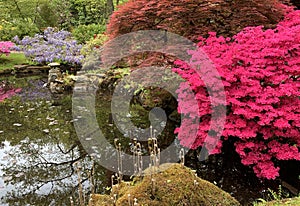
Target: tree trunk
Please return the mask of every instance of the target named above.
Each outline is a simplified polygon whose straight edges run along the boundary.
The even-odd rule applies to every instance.
[[[108,17],[113,13],[114,9],[114,5],[113,0],[107,0],[107,13]]]

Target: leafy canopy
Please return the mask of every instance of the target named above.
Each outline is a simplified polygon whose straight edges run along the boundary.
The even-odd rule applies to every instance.
[[[267,28],[272,28],[283,18],[284,12],[284,6],[277,0],[202,0],[204,1],[188,0],[173,1],[165,0],[130,0],[126,3],[121,5],[118,10],[113,13],[108,24],[107,29],[111,39],[120,35],[140,30],[155,30],[159,29],[169,31],[196,41],[199,36],[207,35],[211,31],[215,31],[219,35],[228,36],[232,36],[240,31],[247,26],[256,26],[263,25]]]

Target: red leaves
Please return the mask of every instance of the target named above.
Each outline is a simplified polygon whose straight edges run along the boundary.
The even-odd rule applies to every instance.
[[[216,105],[211,105],[209,101],[211,95],[218,96],[218,89],[214,87],[214,79],[209,83],[204,84],[201,77],[193,69],[199,65],[205,68],[207,64],[201,58],[203,51],[211,58],[224,83],[227,102],[227,117],[225,127],[222,135],[225,140],[232,137],[238,138],[235,144],[236,150],[241,156],[243,164],[253,166],[254,171],[258,177],[273,179],[277,177],[279,169],[274,164],[273,160],[300,160],[299,146],[300,142],[300,85],[299,81],[300,73],[300,37],[300,23],[299,19],[300,11],[291,11],[286,17],[275,29],[264,30],[260,27],[249,27],[234,36],[232,41],[223,37],[217,37],[215,33],[211,33],[207,39],[199,37],[198,51],[191,52],[192,59],[189,65],[176,60],[177,68],[172,69],[183,78],[187,80],[178,91],[178,98],[180,109],[180,113],[192,120],[184,119],[179,129],[184,132],[178,136],[182,144],[193,149],[204,145],[205,138],[211,129],[209,126],[211,113]],[[191,100],[192,96],[188,96],[184,88],[190,86],[196,94],[196,98]],[[195,108],[194,104],[199,105],[198,114],[189,115]],[[194,131],[198,129],[197,136],[190,136],[189,131]],[[202,75],[207,75],[209,71],[204,69]],[[207,87],[214,92],[209,95]],[[193,122],[193,117],[200,120]]]
[[[155,30],[160,29],[175,33],[196,41],[199,36],[204,36],[210,31],[216,31],[218,35],[232,36],[247,26],[252,26],[265,25],[268,29],[278,23],[283,16],[285,9],[283,5],[277,0],[253,0],[249,1],[241,0],[230,1],[218,0],[206,0],[202,1],[190,0],[171,1],[167,0],[130,0],[119,7],[119,9],[111,15],[110,21],[107,27],[108,33],[111,39],[123,34],[139,30]]]

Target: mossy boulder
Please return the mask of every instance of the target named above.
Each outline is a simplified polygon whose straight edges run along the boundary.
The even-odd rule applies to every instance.
[[[179,164],[165,164],[158,167],[159,172],[151,175],[149,173],[142,178],[136,178],[131,182],[123,182],[119,185],[114,186],[110,195],[92,195],[89,206],[118,205],[116,206],[133,205],[135,197],[136,198],[138,205],[151,206],[164,206],[176,205],[195,206],[199,205],[204,206],[215,206],[219,205],[226,206],[226,205],[231,206],[240,205],[239,202],[232,197],[226,192],[217,187],[213,184],[196,176],[194,171]],[[164,170],[165,166],[168,168]]]

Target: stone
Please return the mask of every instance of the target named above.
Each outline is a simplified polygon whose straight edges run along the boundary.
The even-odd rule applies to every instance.
[[[19,71],[22,70],[26,69],[28,66],[29,65],[14,65],[14,69]]]
[[[59,67],[60,65],[60,63],[56,62],[51,62],[53,63],[49,63],[48,66],[53,67]]]

